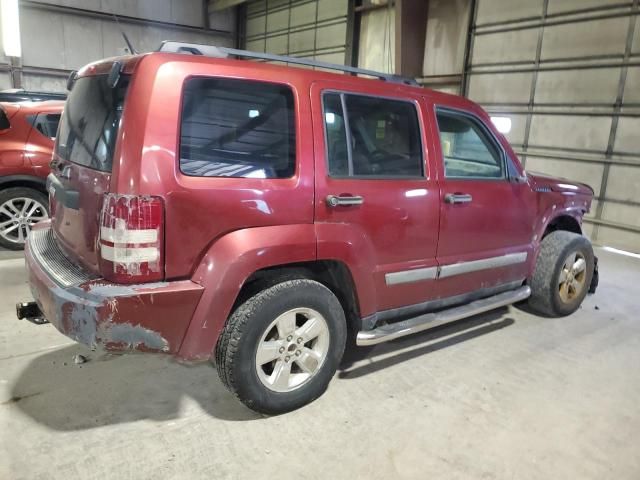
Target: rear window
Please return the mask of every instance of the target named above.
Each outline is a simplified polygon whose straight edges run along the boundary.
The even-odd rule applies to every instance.
[[[77,164],[105,172],[110,172],[112,168],[112,163],[116,140],[129,79],[127,76],[121,76],[117,86],[112,89],[107,83],[107,74],[98,76],[82,77],[76,81],[66,103],[60,125],[55,151],[61,157]]]
[[[255,81],[198,77],[190,79],[186,82],[182,107],[180,145],[180,169],[185,175],[209,177],[281,178],[290,178],[295,172],[295,147],[294,104],[292,91],[285,86]]]

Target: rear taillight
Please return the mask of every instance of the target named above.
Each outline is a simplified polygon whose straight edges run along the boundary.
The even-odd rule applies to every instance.
[[[164,210],[162,201],[159,197],[105,194],[101,215],[100,242],[100,270],[105,279],[118,283],[140,283],[163,280],[163,236]]]

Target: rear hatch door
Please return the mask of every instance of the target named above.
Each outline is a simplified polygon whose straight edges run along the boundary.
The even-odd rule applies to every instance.
[[[109,190],[114,155],[129,77],[121,74],[115,87],[111,85],[107,74],[80,77],[76,80],[65,106],[57,136],[48,184],[52,214],[52,224],[57,241],[69,256],[76,259],[86,268],[94,272],[99,271],[98,250],[100,217],[104,194]]]

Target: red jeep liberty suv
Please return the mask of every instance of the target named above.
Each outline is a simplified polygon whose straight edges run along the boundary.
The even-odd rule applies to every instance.
[[[186,360],[213,360],[224,384],[250,408],[267,413],[289,412],[323,394],[343,355],[348,329],[356,333],[357,345],[373,345],[526,299],[534,310],[553,317],[574,313],[594,283],[595,260],[591,244],[581,233],[581,218],[589,210],[593,191],[586,185],[525,173],[512,149],[481,108],[464,98],[430,91],[399,77],[312,61],[166,41],[158,52],[103,60],[89,65],[69,79],[70,92],[60,124],[48,184],[52,218],[33,227],[25,249],[33,302],[18,304],[18,317],[45,318],[64,334],[92,347],[169,353]],[[369,78],[235,59],[231,56],[285,61],[377,77]]]

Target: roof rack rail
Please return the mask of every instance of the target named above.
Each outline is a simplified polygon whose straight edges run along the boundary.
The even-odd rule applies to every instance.
[[[174,41],[163,41],[157,51],[160,52],[181,53],[219,58],[227,58],[231,56],[260,59],[270,61],[276,61],[340,71],[357,75],[366,75],[390,82],[418,86],[418,82],[414,79],[391,74],[384,73],[371,70],[302,58],[243,50],[232,48]]]

